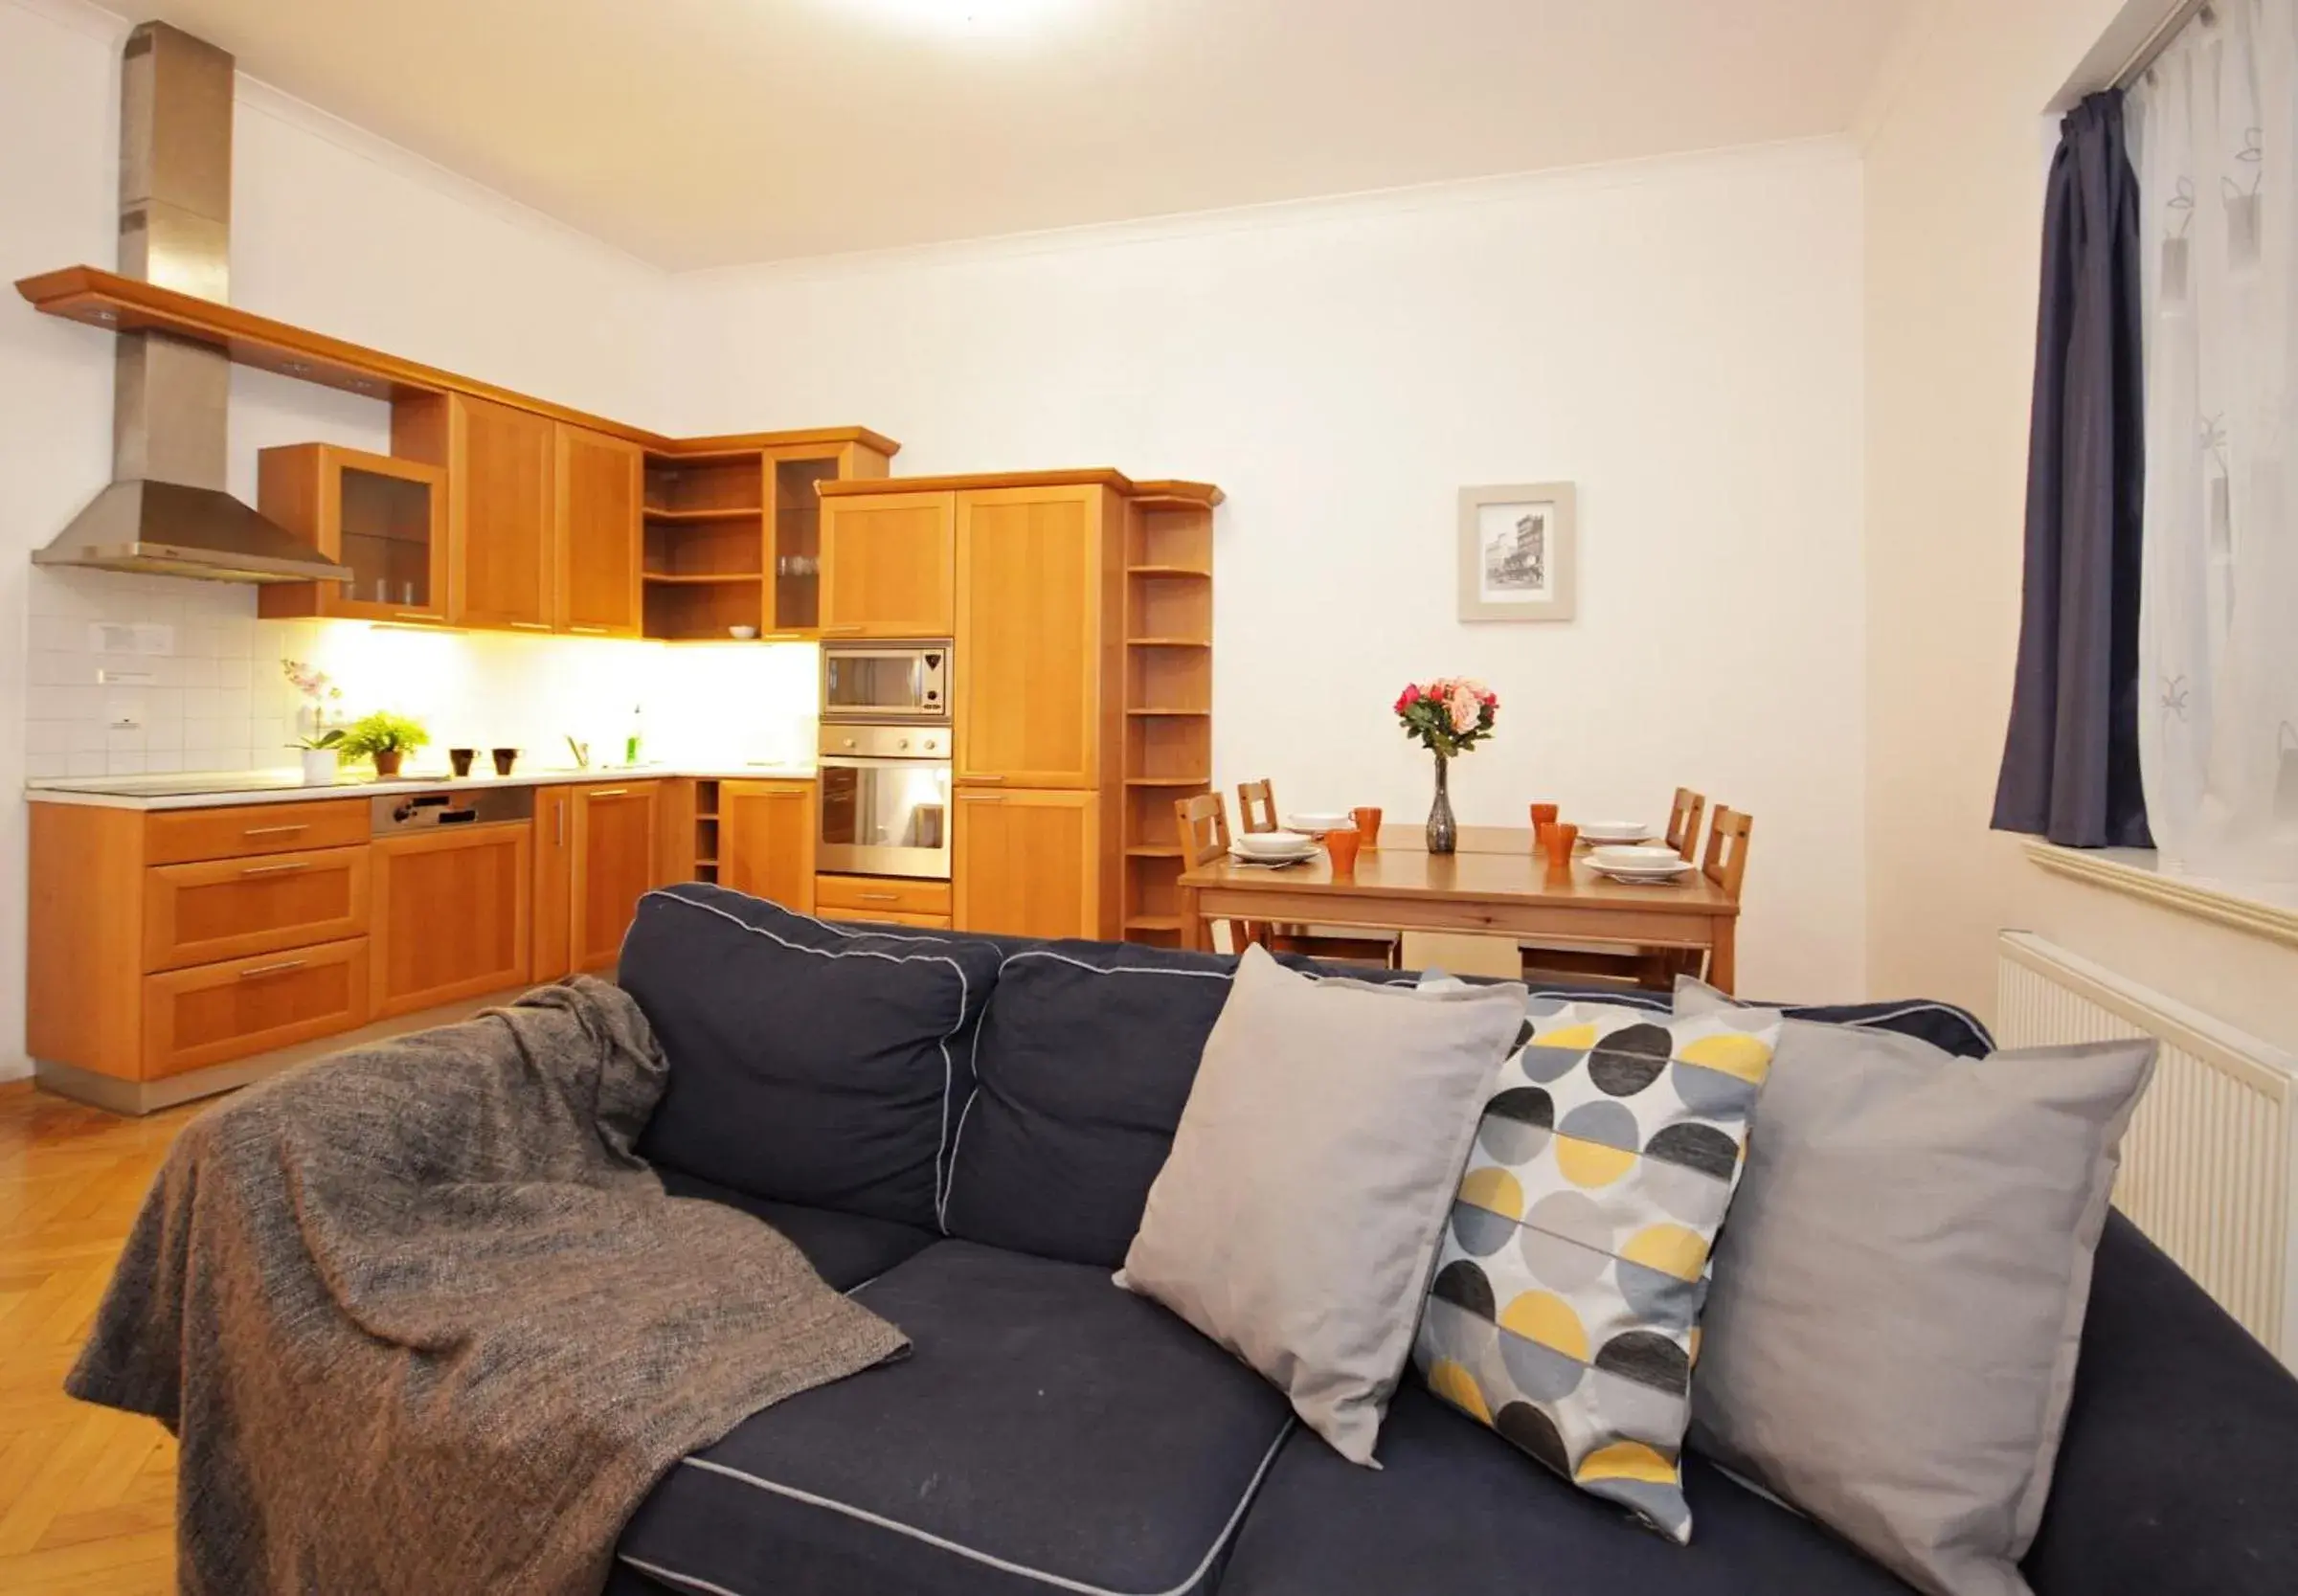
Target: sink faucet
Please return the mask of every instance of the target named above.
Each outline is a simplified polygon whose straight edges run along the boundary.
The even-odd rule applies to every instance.
[[[571,734],[566,734],[565,740],[574,759],[577,769],[587,770],[590,766],[590,744],[586,741],[578,740]]]

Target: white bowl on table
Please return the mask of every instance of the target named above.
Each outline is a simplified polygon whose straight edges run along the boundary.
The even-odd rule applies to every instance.
[[[1291,859],[1303,857],[1316,850],[1316,842],[1311,836],[1290,830],[1278,830],[1270,832],[1238,834],[1232,841],[1236,851],[1255,859]]]
[[[1619,820],[1584,821],[1579,827],[1579,837],[1582,842],[1590,844],[1619,844],[1642,843],[1654,836],[1652,827],[1641,822]]]
[[[1299,812],[1286,817],[1286,824],[1292,831],[1306,834],[1313,838],[1334,831],[1354,828],[1353,817],[1346,813],[1319,812]]]
[[[1591,849],[1588,860],[1599,872],[1617,878],[1655,881],[1671,880],[1695,868],[1691,863],[1680,858],[1674,850],[1658,846],[1632,846],[1607,845]]]

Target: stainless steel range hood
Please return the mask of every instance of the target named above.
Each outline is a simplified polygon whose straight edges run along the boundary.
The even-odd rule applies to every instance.
[[[115,364],[114,479],[34,560],[35,564],[153,573],[233,581],[348,581],[352,573],[225,492],[229,358],[214,347],[153,331],[119,334]],[[221,303],[227,302],[235,59],[228,54],[163,23],[146,22],[132,30],[123,53],[119,270],[124,274]]]

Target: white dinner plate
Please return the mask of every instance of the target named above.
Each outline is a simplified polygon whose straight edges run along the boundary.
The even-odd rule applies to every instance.
[[[1232,846],[1229,857],[1239,864],[1270,867],[1279,867],[1303,863],[1319,856],[1324,851],[1319,847],[1313,846],[1299,853],[1281,855],[1253,855]]]
[[[1296,857],[1315,849],[1317,844],[1314,838],[1300,831],[1288,829],[1269,832],[1240,834],[1232,838],[1232,850],[1256,858],[1278,858]]]
[[[1340,829],[1353,829],[1354,822],[1351,815],[1344,813],[1318,812],[1300,812],[1287,817],[1285,822],[1288,828],[1294,831],[1317,835]]]
[[[1636,869],[1673,872],[1690,868],[1690,862],[1683,860],[1675,850],[1660,846],[1598,845],[1590,851],[1590,862],[1600,868]]]

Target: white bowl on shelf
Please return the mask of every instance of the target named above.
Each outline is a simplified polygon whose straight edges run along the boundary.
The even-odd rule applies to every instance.
[[[728,629],[730,636],[736,641],[753,641],[759,635],[759,628],[754,625],[731,625]]]
[[[1238,834],[1233,840],[1233,846],[1238,851],[1255,858],[1273,859],[1300,857],[1316,849],[1314,838],[1288,829],[1269,832]]]

